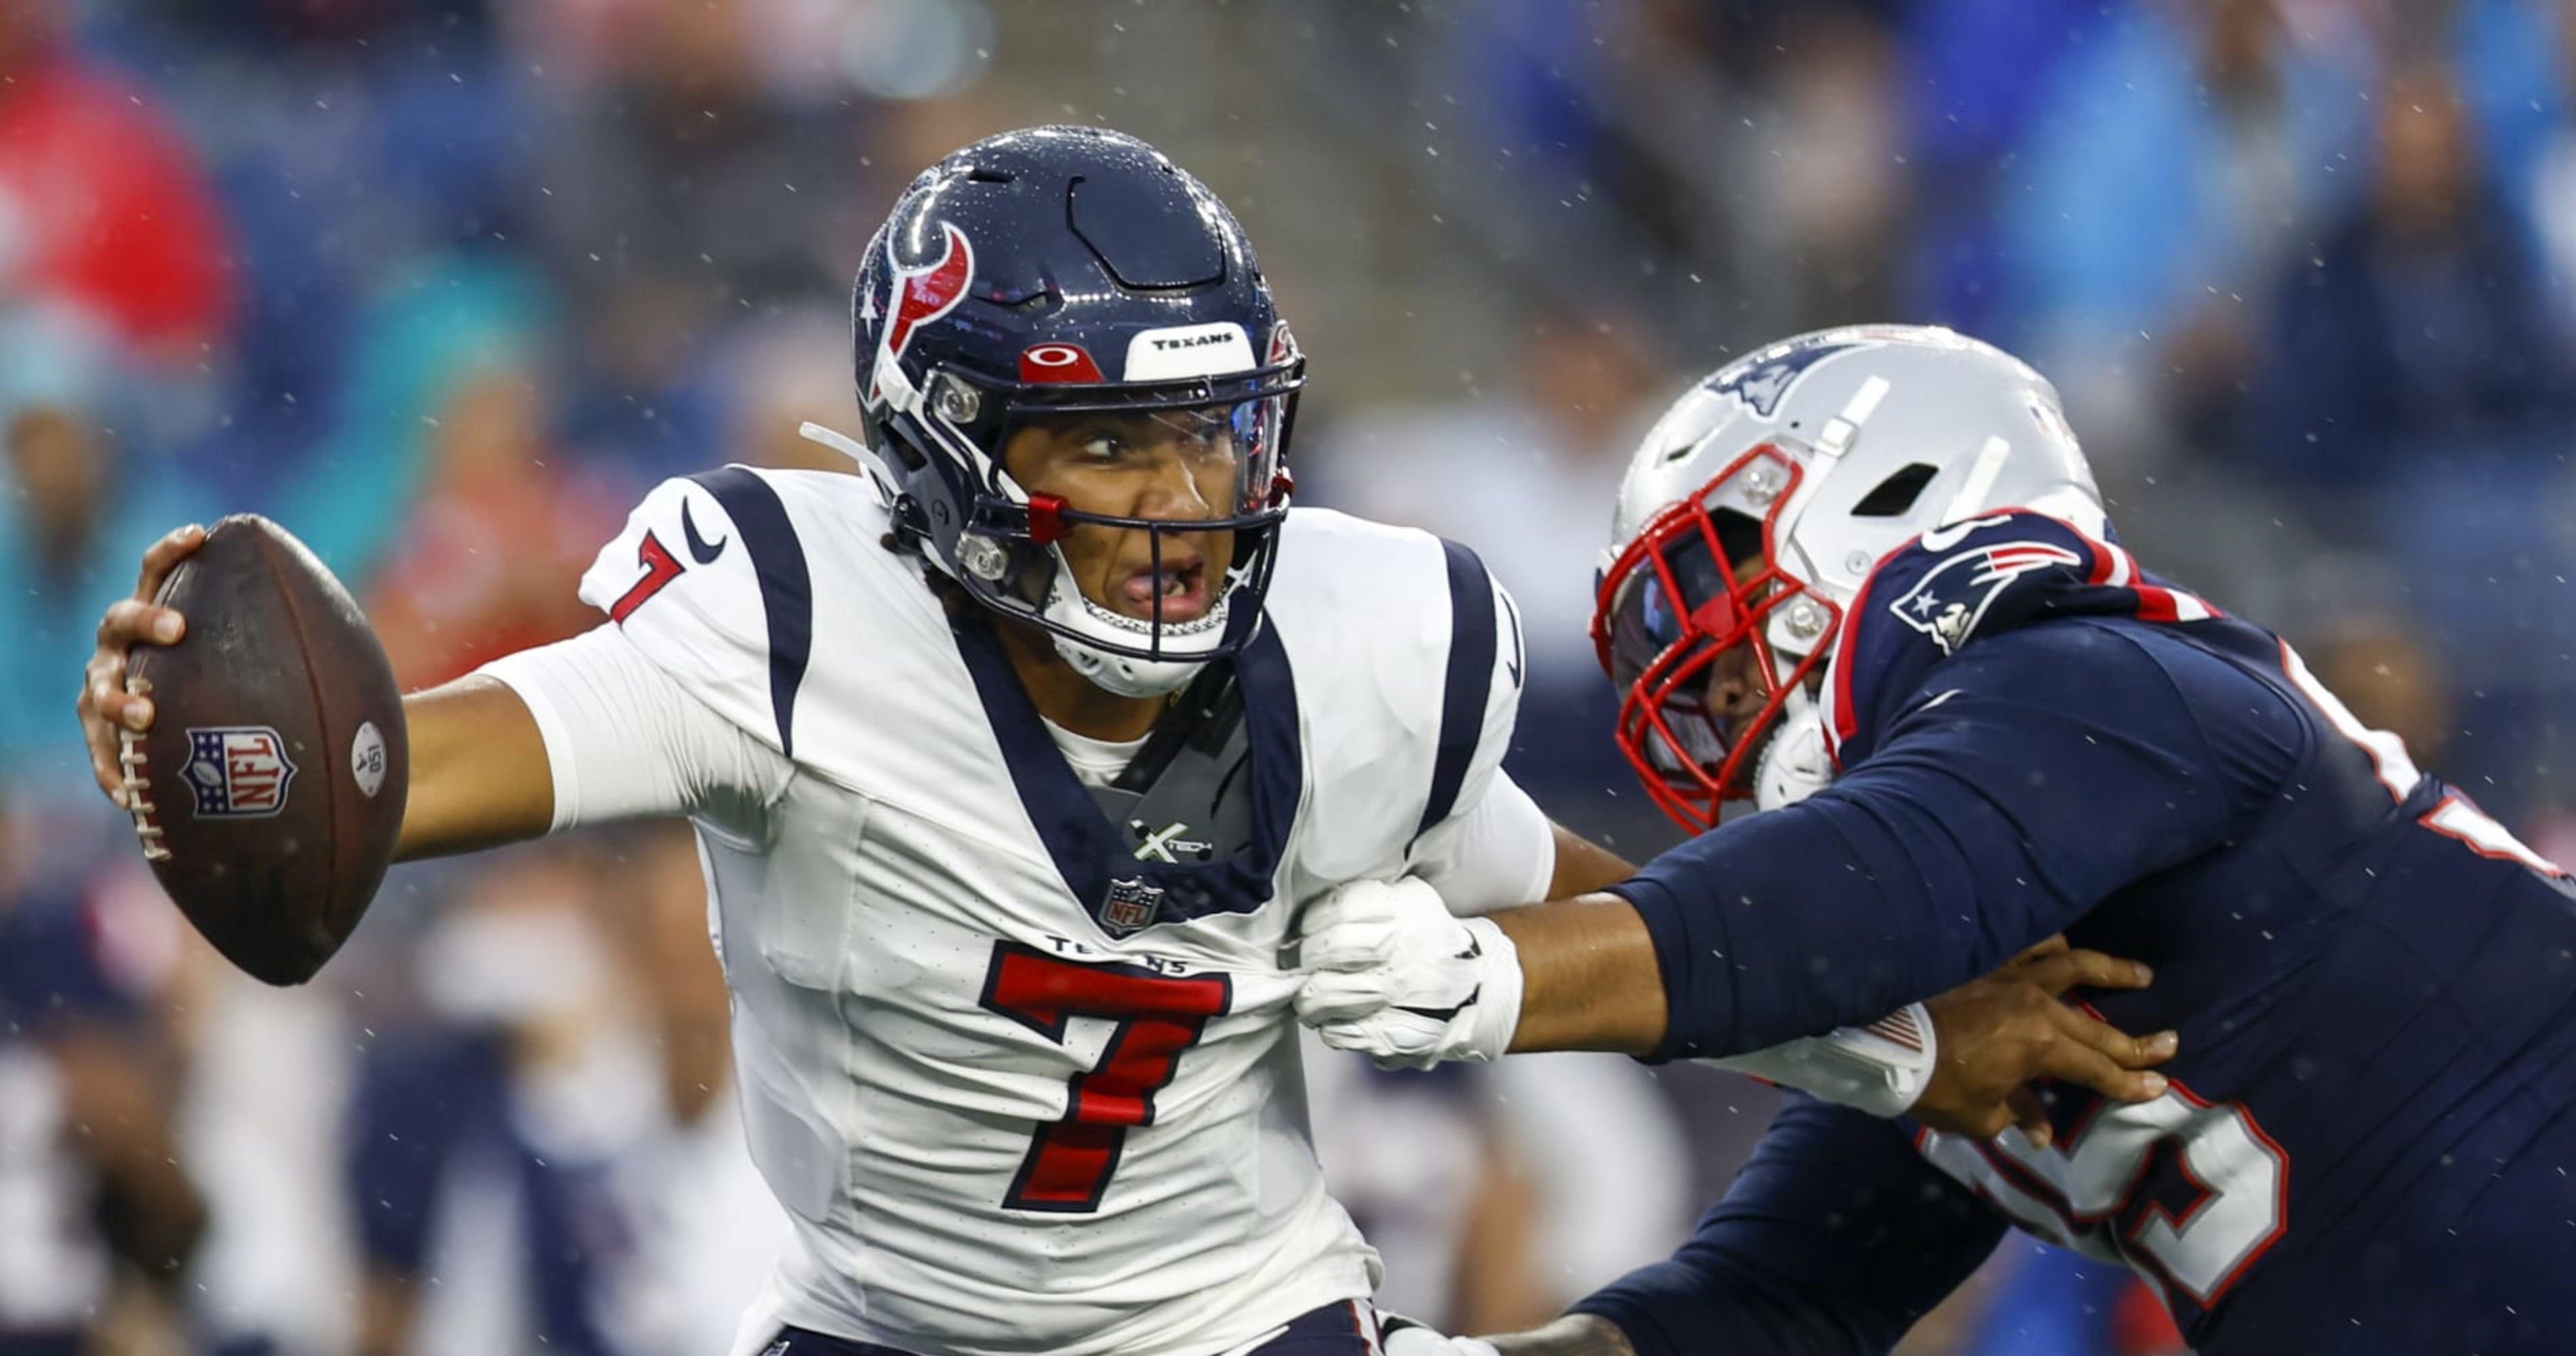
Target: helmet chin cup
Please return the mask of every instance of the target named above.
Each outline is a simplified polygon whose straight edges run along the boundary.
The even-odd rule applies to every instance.
[[[1147,660],[1106,653],[1089,647],[1063,633],[1053,633],[1052,640],[1060,656],[1090,683],[1120,697],[1141,699],[1167,696],[1189,684],[1205,666],[1205,661]]]
[[[1791,692],[1784,703],[1775,732],[1759,759],[1754,778],[1755,800],[1758,810],[1777,809],[1803,800],[1831,784],[1836,774],[1826,743],[1821,710],[1802,687]]]
[[[1056,556],[1054,576],[1041,614],[1059,655],[1089,682],[1115,695],[1132,698],[1162,697],[1185,686],[1226,646],[1231,586],[1217,592],[1206,615],[1188,623],[1166,626],[1124,617],[1098,605],[1081,592],[1060,554],[1049,549]],[[1139,635],[1151,638],[1156,657],[1124,652],[1137,644]]]

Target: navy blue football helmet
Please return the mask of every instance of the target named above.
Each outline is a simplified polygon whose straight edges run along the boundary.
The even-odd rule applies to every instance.
[[[982,604],[1046,628],[1067,660],[1099,686],[1133,697],[1166,693],[1249,640],[1257,627],[1290,485],[1284,459],[1304,364],[1234,217],[1205,186],[1141,140],[1099,128],[1055,125],[1000,134],[958,150],[914,179],[870,245],[854,286],[855,372],[867,447],[895,498],[898,532],[925,547],[930,560]],[[1034,419],[1088,413],[1182,419],[1232,463],[1233,500],[1202,520],[1130,518],[1079,511],[1055,495],[1032,495],[1006,472],[1002,454],[1014,431]],[[1235,551],[1199,616],[1166,620],[1158,595],[1139,619],[1085,598],[1055,545],[1080,524],[1147,532],[1159,590],[1166,533],[1232,531]]]

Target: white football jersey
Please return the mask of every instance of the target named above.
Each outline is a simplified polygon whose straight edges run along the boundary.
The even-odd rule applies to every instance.
[[[1324,1189],[1306,1122],[1287,948],[1296,909],[1335,884],[1414,871],[1457,889],[1456,844],[1487,795],[1522,797],[1501,775],[1523,664],[1517,616],[1471,554],[1429,535],[1302,508],[1287,517],[1263,629],[1235,660],[1249,741],[1250,848],[1195,860],[1188,824],[1139,835],[1108,820],[1059,754],[977,610],[951,621],[916,559],[886,549],[887,513],[862,478],[733,467],[657,487],[584,579],[583,593],[684,690],[767,748],[774,773],[697,799],[717,943],[734,996],[734,1039],[752,1156],[797,1227],[750,1334],[778,1321],[922,1353],[1212,1353],[1252,1340],[1309,1309],[1370,1293],[1376,1257]],[[1507,889],[1544,884],[1544,845]],[[1530,807],[1525,835],[1545,844],[1546,822]]]

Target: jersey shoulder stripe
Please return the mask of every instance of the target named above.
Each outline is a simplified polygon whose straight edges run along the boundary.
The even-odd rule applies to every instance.
[[[1458,795],[1482,738],[1499,640],[1495,593],[1487,570],[1472,550],[1456,542],[1442,541],[1453,621],[1443,689],[1438,740],[1429,795],[1415,831],[1416,837],[1448,817],[1456,808]]]
[[[806,556],[791,519],[775,488],[750,468],[736,465],[688,477],[713,495],[734,526],[735,533],[754,566],[768,637],[768,673],[772,715],[782,753],[793,758],[795,704],[811,655],[813,606],[812,587]],[[683,529],[691,555],[701,564],[712,563],[726,543],[707,543],[690,527],[684,509]]]
[[[1498,776],[1517,716],[1525,663],[1520,622],[1511,599],[1471,549],[1414,528],[1383,524],[1327,509],[1299,506],[1281,525],[1280,562],[1263,610],[1297,672],[1303,705],[1319,728],[1367,732],[1361,739],[1311,740],[1320,785],[1335,787],[1334,813],[1351,812],[1363,823],[1331,830],[1365,838],[1381,827],[1407,856],[1432,846],[1440,832],[1477,808]],[[1326,853],[1336,867],[1358,851]]]
[[[865,480],[847,474],[766,470],[737,465],[663,481],[646,494],[582,577],[580,597],[603,611],[654,664],[734,725],[791,758],[801,758],[845,728],[819,705],[834,635],[864,636],[881,649],[890,634],[947,634],[935,596],[921,584],[917,564],[882,548],[886,512]],[[835,633],[818,631],[817,599],[830,599]]]

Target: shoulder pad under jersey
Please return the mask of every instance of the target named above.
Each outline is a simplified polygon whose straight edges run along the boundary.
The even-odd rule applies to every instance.
[[[1840,763],[1866,755],[1873,731],[1889,713],[1879,708],[1907,693],[1931,667],[1978,639],[2058,617],[2118,616],[2165,623],[2199,622],[2220,614],[2194,594],[2143,572],[2125,549],[2062,519],[2032,510],[2002,509],[1930,530],[1881,559],[1844,610],[1822,702],[1829,745]]]
[[[1299,507],[1283,523],[1280,559],[1267,610],[1290,634],[1302,686],[1316,667],[1329,674],[1336,696],[1315,701],[1318,717],[1348,722],[1353,731],[1379,730],[1381,736],[1350,741],[1391,768],[1401,747],[1421,753],[1408,837],[1418,837],[1481,799],[1510,745],[1527,660],[1517,606],[1470,549],[1418,530],[1385,525],[1327,510]]]
[[[718,713],[792,757],[795,751],[796,705],[813,649],[815,566],[790,502],[811,499],[794,476],[735,466],[665,481],[646,496],[582,578],[580,597],[605,611],[650,658]],[[872,504],[861,482],[841,476],[860,510]],[[852,520],[846,530],[868,534],[882,525]]]

